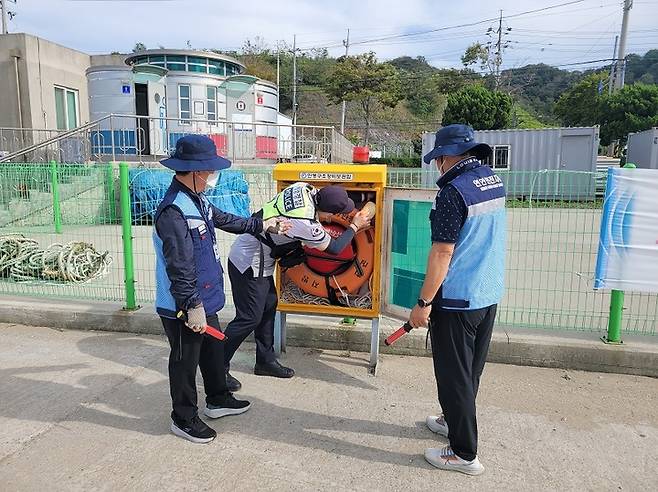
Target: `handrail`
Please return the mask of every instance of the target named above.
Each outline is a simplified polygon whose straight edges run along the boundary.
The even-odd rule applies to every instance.
[[[61,134],[34,145],[25,148],[0,158],[0,163],[9,161],[20,156],[57,142],[75,134],[93,127],[94,126],[107,119],[112,117],[112,115],[107,115],[99,119],[85,124],[72,130],[67,131]]]
[[[186,119],[178,117],[172,117],[170,116],[164,117],[130,114],[112,113],[104,117],[127,118],[133,118],[146,119],[158,121],[171,121],[175,122],[184,121],[189,121],[195,123],[206,123],[216,125],[225,125],[266,126],[279,127],[310,128],[328,130],[335,130],[335,126],[315,125],[284,124],[264,122],[236,122],[225,120],[220,120],[198,119],[190,118]]]

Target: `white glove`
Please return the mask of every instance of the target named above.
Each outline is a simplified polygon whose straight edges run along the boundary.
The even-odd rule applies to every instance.
[[[187,311],[187,320],[186,325],[193,331],[197,333],[204,333],[207,325],[205,309],[201,303],[197,306],[192,308]]]

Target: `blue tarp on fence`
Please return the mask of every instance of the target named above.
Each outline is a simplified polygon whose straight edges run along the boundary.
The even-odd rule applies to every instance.
[[[133,221],[137,223],[143,222],[147,217],[152,220],[159,204],[170,185],[173,176],[172,172],[165,170],[136,168],[129,171]],[[248,193],[248,185],[243,172],[230,170],[221,172],[217,186],[205,193],[210,202],[223,211],[246,217],[250,215],[250,203]]]

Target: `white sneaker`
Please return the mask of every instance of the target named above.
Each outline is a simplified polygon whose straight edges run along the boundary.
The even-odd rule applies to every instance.
[[[438,416],[428,416],[426,419],[426,424],[429,429],[430,430],[435,433],[448,438],[448,426],[445,420],[443,415]]]
[[[479,475],[484,472],[484,468],[477,457],[471,461],[466,461],[454,454],[450,446],[443,448],[427,448],[424,455],[427,462],[439,469],[455,471],[470,475]]]

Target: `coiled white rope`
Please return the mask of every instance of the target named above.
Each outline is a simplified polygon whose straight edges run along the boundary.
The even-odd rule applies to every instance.
[[[113,259],[107,250],[101,254],[89,243],[75,241],[64,244],[55,243],[42,250],[37,241],[26,237],[20,234],[0,235],[0,277],[7,278],[17,281],[32,281],[36,280],[60,282],[81,283],[86,282],[106,276]]]
[[[327,306],[331,304],[327,298],[316,296],[307,293],[302,290],[293,282],[286,278],[281,292],[281,301],[285,303],[313,305],[322,305]],[[372,296],[370,282],[366,294],[355,296],[343,292],[339,300],[342,298],[348,307],[367,309],[372,308]]]

